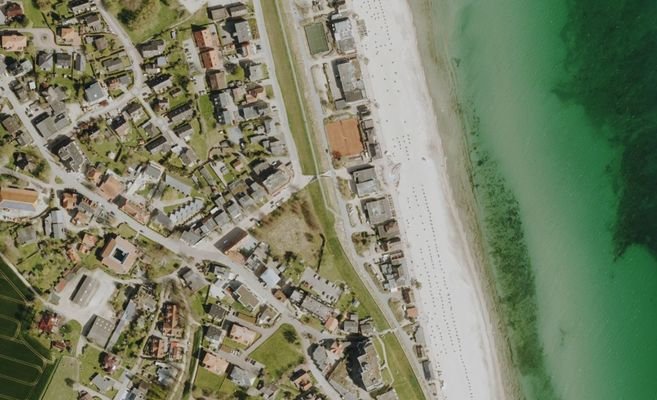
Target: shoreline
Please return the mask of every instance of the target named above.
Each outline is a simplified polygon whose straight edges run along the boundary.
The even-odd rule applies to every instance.
[[[374,36],[389,43],[383,43],[375,39],[366,46],[360,45],[359,52],[364,57],[369,83],[368,94],[377,101],[376,114],[390,116],[389,111],[398,111],[398,121],[378,118],[380,137],[392,168],[400,171],[400,185],[395,197],[401,225],[407,242],[412,276],[424,284],[419,290],[421,323],[430,338],[429,355],[444,385],[442,398],[516,398],[520,396],[507,344],[503,344],[503,329],[490,270],[485,268],[483,239],[476,211],[476,200],[471,187],[467,139],[463,131],[464,122],[454,98],[454,88],[443,83],[443,90],[438,89],[438,74],[427,75],[428,63],[422,53],[430,44],[420,40],[416,10],[405,3],[399,5],[383,4],[380,0],[370,0],[354,6],[357,15],[364,20],[367,30],[375,34],[360,40],[366,43]],[[400,82],[398,66],[385,65],[386,58],[398,60],[402,58],[401,71],[411,78]],[[422,178],[417,175],[426,165],[427,159],[433,164]],[[447,157],[450,153],[446,148],[455,146],[460,157]],[[447,93],[447,98],[436,99],[438,93]],[[381,91],[390,92],[390,86],[398,92],[399,96]],[[432,240],[427,240],[427,229],[433,233]],[[412,136],[400,132],[413,128]],[[388,42],[401,39],[397,47]],[[377,64],[374,70],[366,66],[373,62]],[[441,190],[436,187],[435,182],[443,183]],[[424,110],[423,115],[417,115],[417,109]],[[464,172],[456,177],[454,170]],[[391,55],[378,54],[389,50]],[[398,103],[401,98],[405,98],[405,104]],[[389,24],[388,15],[395,23]],[[405,115],[412,123],[409,127]],[[438,59],[434,56],[436,68]]]
[[[432,101],[432,105],[436,118],[442,143],[455,154],[451,157],[447,157],[446,169],[455,206],[464,236],[474,259],[474,266],[483,291],[482,303],[487,311],[495,343],[494,348],[504,391],[504,399],[522,399],[523,395],[520,372],[514,367],[507,329],[497,291],[492,262],[486,255],[486,242],[481,213],[481,208],[474,190],[474,171],[470,156],[471,144],[468,139],[469,129],[458,94],[455,66],[450,60],[448,49],[449,30],[443,28],[433,17],[431,0],[423,0],[418,2],[408,2],[413,18],[414,26],[420,58]],[[441,114],[453,114],[452,118],[437,118]],[[448,10],[447,2],[442,2],[442,12]],[[436,73],[430,74],[426,72],[434,68]],[[457,17],[452,14],[452,21]],[[438,37],[446,38],[441,41]]]

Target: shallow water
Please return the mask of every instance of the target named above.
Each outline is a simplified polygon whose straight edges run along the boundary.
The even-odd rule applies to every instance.
[[[657,240],[657,197],[653,192],[657,186],[657,129],[655,69],[657,58],[657,3],[634,1],[590,1],[463,0],[448,2],[434,0],[432,9],[436,35],[449,32],[449,52],[457,66],[458,91],[468,119],[477,133],[469,138],[472,145],[479,201],[484,201],[481,218],[488,221],[486,229],[490,243],[502,240],[504,229],[522,229],[532,274],[517,279],[524,286],[523,301],[533,301],[536,307],[510,307],[516,313],[523,311],[538,334],[537,344],[528,339],[512,350],[517,362],[524,343],[541,347],[544,355],[527,362],[532,368],[523,368],[523,386],[528,398],[599,399],[653,399],[657,390],[657,381],[653,372],[657,358],[657,263],[650,253]],[[519,221],[487,218],[499,205],[500,198],[511,205],[508,196],[481,196],[492,178],[492,167],[518,202]],[[504,246],[522,246],[516,242]]]

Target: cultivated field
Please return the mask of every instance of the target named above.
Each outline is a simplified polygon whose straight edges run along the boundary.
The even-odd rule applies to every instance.
[[[32,296],[5,264],[0,263],[0,376],[0,398],[24,400],[39,399],[44,389],[47,385],[55,365],[50,361],[48,351],[40,346],[35,340],[24,334],[32,318],[31,310],[28,304]]]

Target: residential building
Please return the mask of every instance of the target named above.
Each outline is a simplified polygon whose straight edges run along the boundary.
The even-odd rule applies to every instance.
[[[201,366],[205,368],[211,372],[217,375],[222,375],[226,374],[231,364],[224,359],[212,353],[205,351],[203,357],[201,361]]]
[[[230,325],[230,329],[228,333],[228,337],[232,340],[248,348],[258,337],[258,333],[245,327],[235,323]]]
[[[350,54],[356,52],[355,42],[352,30],[352,25],[350,19],[337,14],[330,21],[331,30],[335,41],[337,50],[343,54]]]
[[[94,103],[105,99],[106,95],[105,91],[101,85],[98,81],[94,81],[86,86],[84,90],[84,96],[85,100],[89,103]]]
[[[58,155],[66,167],[70,172],[75,172],[82,173],[84,169],[88,162],[88,159],[75,140],[73,140],[58,150]]]
[[[339,80],[343,98],[347,103],[359,101],[365,98],[365,90],[361,75],[360,66],[355,58],[350,59],[344,59],[336,62],[337,75]]]
[[[247,43],[254,39],[251,30],[251,28],[248,21],[239,21],[234,24],[236,42],[239,44]]]
[[[241,3],[233,3],[227,6],[227,7],[230,17],[234,18],[247,16],[249,14],[249,10],[247,6],[245,4]]]
[[[67,26],[65,27],[61,27],[57,28],[57,33],[59,37],[64,44],[73,45],[80,45],[80,37],[77,30],[73,27]]]
[[[373,226],[381,224],[390,220],[394,217],[392,207],[390,201],[386,196],[382,198],[365,202],[363,207],[367,216],[369,223]]]
[[[218,50],[214,49],[210,49],[200,53],[201,62],[204,69],[220,69],[223,65],[222,58]]]
[[[358,365],[357,372],[360,376],[363,387],[366,391],[371,392],[381,388],[385,385],[382,376],[379,365],[379,359],[372,341],[367,341],[360,349],[361,355],[357,357]]]
[[[64,230],[65,218],[65,213],[60,209],[55,209],[50,212],[44,219],[44,233],[48,236],[50,236],[57,240],[65,239],[66,235]]]
[[[323,324],[329,318],[333,315],[334,309],[324,304],[313,297],[307,294],[303,300],[300,305],[301,308],[317,317]]]
[[[208,14],[209,18],[215,21],[223,21],[229,17],[228,9],[224,6],[219,5],[221,6],[208,7]]]
[[[212,48],[217,46],[216,41],[210,29],[208,28],[203,28],[203,29],[195,31],[193,33],[194,42],[199,49]]]
[[[163,54],[166,46],[164,40],[158,39],[153,39],[139,46],[139,50],[143,58],[146,59],[155,57],[159,56]]]
[[[233,366],[233,367],[229,375],[230,380],[234,383],[243,388],[247,388],[253,385],[257,377],[255,373],[248,371],[237,366]]]
[[[177,124],[186,121],[190,119],[194,116],[194,110],[191,103],[186,103],[181,105],[170,111],[167,115],[168,120],[172,124]]]
[[[174,337],[178,337],[182,336],[183,328],[180,324],[179,308],[177,304],[168,303],[164,306],[163,315],[162,331],[165,336]]]
[[[108,73],[113,73],[123,69],[125,67],[123,62],[120,58],[116,57],[108,59],[107,59],[101,62],[102,66],[106,69]]]
[[[25,36],[17,32],[5,31],[0,34],[0,43],[3,50],[10,52],[23,52],[27,46],[28,38]]]

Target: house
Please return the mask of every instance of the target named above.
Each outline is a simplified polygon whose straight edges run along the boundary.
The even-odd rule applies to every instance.
[[[179,137],[184,140],[187,141],[190,139],[194,132],[192,126],[188,123],[182,123],[184,124],[178,126],[173,129],[174,133]]]
[[[379,199],[368,201],[364,204],[364,209],[368,219],[369,223],[373,226],[381,224],[388,221],[393,218],[393,212],[389,198],[385,197]]]
[[[356,188],[356,193],[359,197],[363,197],[378,192],[378,182],[374,166],[367,166],[351,172],[352,177]]]
[[[337,50],[343,54],[350,54],[356,52],[355,42],[352,30],[352,25],[349,18],[336,14],[330,21],[331,32],[335,41]]]
[[[86,336],[89,341],[94,343],[103,348],[105,347],[113,331],[115,326],[114,322],[108,320],[97,315],[96,315],[93,323]]]
[[[234,383],[241,387],[246,388],[250,387],[255,381],[257,377],[254,373],[241,368],[237,366],[233,366],[229,376],[230,380]]]
[[[347,103],[361,100],[365,98],[364,84],[361,77],[360,67],[356,59],[352,58],[353,59],[347,59],[336,61],[337,76],[340,83],[343,98]]]
[[[249,14],[249,10],[247,6],[245,4],[241,3],[234,3],[236,4],[231,4],[227,6],[230,17],[234,18],[241,17],[245,16]]]
[[[45,139],[48,139],[54,135],[54,134],[63,129],[71,123],[66,113],[62,113],[55,116],[54,117],[46,113],[43,113],[33,120],[34,126]]]
[[[351,157],[358,156],[363,153],[364,149],[358,124],[357,118],[348,118],[329,122],[325,124],[325,129],[331,152],[334,159],[339,159],[345,157]]]
[[[68,26],[64,27],[57,27],[57,34],[63,43],[69,45],[80,45],[80,37],[78,32],[75,28]]]
[[[76,141],[73,140],[66,145],[60,148],[57,154],[64,164],[69,172],[75,172],[82,173],[88,161],[86,156],[81,149]]]
[[[55,66],[56,68],[65,69],[70,69],[72,66],[72,62],[73,58],[71,54],[63,52],[56,52],[54,55],[54,60]]]
[[[182,336],[183,329],[180,325],[179,316],[179,308],[177,304],[168,303],[164,306],[163,315],[162,331],[165,336],[174,337],[178,337]]]
[[[220,306],[216,304],[211,304],[208,310],[208,314],[213,320],[218,321],[223,320],[227,314],[226,310]]]
[[[99,286],[99,282],[90,276],[86,275],[83,275],[77,285],[70,299],[74,303],[81,307],[86,307],[96,291]]]
[[[91,383],[97,387],[100,393],[106,393],[111,390],[112,390],[116,382],[111,378],[107,376],[104,376],[100,374],[96,374],[92,380]]]
[[[203,360],[202,358],[201,362],[201,366],[205,368],[211,372],[217,375],[224,375],[228,370],[230,366],[229,362],[218,356],[209,352],[204,352]]]
[[[123,69],[124,67],[123,61],[119,58],[118,57],[114,57],[114,58],[107,59],[101,62],[101,65],[106,69],[108,73],[111,73],[116,72]]]
[[[86,86],[84,90],[84,96],[85,100],[89,103],[94,103],[105,99],[106,97],[105,91],[98,81],[94,81]]]
[[[233,323],[230,328],[228,333],[228,337],[232,340],[248,348],[258,337],[258,333],[243,326]]]
[[[76,15],[81,14],[85,12],[93,10],[95,8],[95,4],[92,2],[88,0],[74,0],[70,2],[69,3],[69,9]]]
[[[158,75],[150,79],[146,82],[149,87],[156,93],[161,93],[167,90],[173,86],[173,82],[171,76],[165,74],[163,75]],[[167,103],[168,105],[168,100]]]
[[[164,135],[160,135],[146,143],[144,147],[148,152],[152,154],[160,152],[165,152],[169,150],[168,141]]]
[[[379,366],[379,359],[372,341],[368,341],[363,345],[361,345],[359,350],[361,354],[357,358],[357,371],[356,373],[360,375],[360,382],[365,390],[369,392],[382,388],[384,384],[383,378]]]
[[[240,283],[239,287],[233,292],[233,293],[237,301],[245,307],[250,310],[254,310],[260,303],[259,299],[255,295],[246,285]]]
[[[252,34],[250,25],[248,21],[239,21],[234,24],[236,42],[239,44],[247,43],[253,40],[253,36]]]
[[[47,71],[51,71],[54,65],[54,58],[53,53],[45,51],[39,51],[37,54],[36,63],[39,68]]]
[[[334,333],[339,326],[339,322],[338,319],[332,316],[328,318],[324,324],[324,328],[330,333]]]
[[[10,52],[23,52],[27,46],[27,37],[17,32],[5,31],[0,34],[0,44],[3,50]]]
[[[90,253],[95,246],[96,246],[98,239],[97,237],[91,234],[87,233],[85,233],[82,239],[78,248],[78,249],[82,254],[86,254]]]
[[[203,29],[199,30],[193,32],[193,36],[195,44],[199,49],[212,48],[217,45],[216,41],[212,33],[207,27]]]
[[[163,359],[166,355],[166,344],[164,339],[155,336],[151,336],[148,341],[145,349],[145,353],[149,356],[156,359]]]
[[[60,320],[59,316],[55,313],[48,311],[42,313],[37,326],[38,330],[43,333],[49,334],[57,331],[59,322]]]
[[[123,115],[119,115],[112,119],[110,126],[111,129],[120,136],[125,136],[128,132],[130,129],[130,125],[127,121],[125,117]]]
[[[94,32],[99,31],[102,29],[103,25],[102,26],[102,21],[99,14],[98,13],[94,13],[92,14],[88,14],[81,18],[82,23],[84,23],[87,28],[88,31],[92,31]]]
[[[14,114],[11,115],[6,117],[1,122],[2,126],[9,134],[14,135],[19,131],[21,127],[21,123],[18,117]]]
[[[215,49],[210,49],[200,53],[201,62],[204,69],[219,69],[223,66],[221,54]]]
[[[216,6],[214,7],[208,7],[208,10],[207,8],[209,18],[215,21],[223,21],[229,17],[228,9],[226,7],[222,6]]]
[[[8,210],[23,211],[35,211],[39,196],[35,190],[29,189],[22,189],[7,187],[0,187],[0,208]]]
[[[101,255],[101,261],[105,266],[109,268],[114,272],[120,274],[127,274],[135,263],[138,255],[137,248],[127,240],[119,236],[115,236],[106,245]]]
[[[225,235],[217,242],[215,243],[215,247],[221,251],[225,254],[229,252],[240,242],[248,236],[248,233],[244,230],[238,227],[235,227],[229,232]]]
[[[65,220],[65,216],[64,212],[60,209],[55,209],[46,216],[44,220],[44,231],[47,236],[50,236],[57,240],[63,239],[66,237],[64,229]]]
[[[263,273],[259,277],[260,280],[265,283],[268,288],[274,288],[278,285],[281,280],[281,278],[277,271],[271,267],[267,267]]]
[[[118,197],[125,189],[123,183],[117,179],[113,174],[107,174],[105,178],[98,188],[101,195],[107,200],[111,201]]]
[[[96,50],[101,52],[108,48],[109,45],[107,40],[105,36],[95,36],[93,40],[93,45]]]
[[[22,8],[20,4],[12,2],[9,2],[4,5],[0,11],[0,15],[4,15],[5,19],[4,23],[9,23],[17,20],[20,22],[22,17],[24,17],[24,13]]]
[[[145,116],[145,112],[141,105],[137,102],[131,102],[124,108],[123,113],[128,115],[127,116],[134,121],[138,121],[139,120]]]
[[[276,169],[273,173],[269,174],[261,183],[266,190],[269,194],[274,194],[286,184],[289,180],[288,175],[282,170]]]
[[[223,340],[224,336],[224,331],[221,329],[213,325],[210,325],[206,327],[205,335],[205,339],[209,341],[216,348],[218,348]]]
[[[295,370],[290,377],[290,380],[297,390],[302,393],[310,390],[313,386],[313,381],[308,371],[302,368]]]
[[[163,54],[165,49],[165,44],[164,40],[160,39],[153,39],[139,46],[139,50],[143,58],[146,59],[155,57],[159,56]]]
[[[186,121],[190,119],[194,116],[194,109],[189,102],[177,107],[169,112],[166,116],[171,124],[177,124]]]
[[[202,275],[190,269],[188,269],[181,277],[192,292],[196,292],[204,287],[208,285],[208,284]]]
[[[267,73],[265,65],[260,63],[253,63],[249,65],[247,70],[249,79],[252,82],[257,82],[263,80],[267,78]]]
[[[333,315],[334,309],[324,304],[317,300],[313,297],[308,295],[303,300],[300,305],[302,309],[316,316],[323,323],[329,318]]]
[[[73,67],[75,71],[79,72],[83,72],[85,68],[85,59],[83,55],[79,53],[74,53],[73,62]]]

